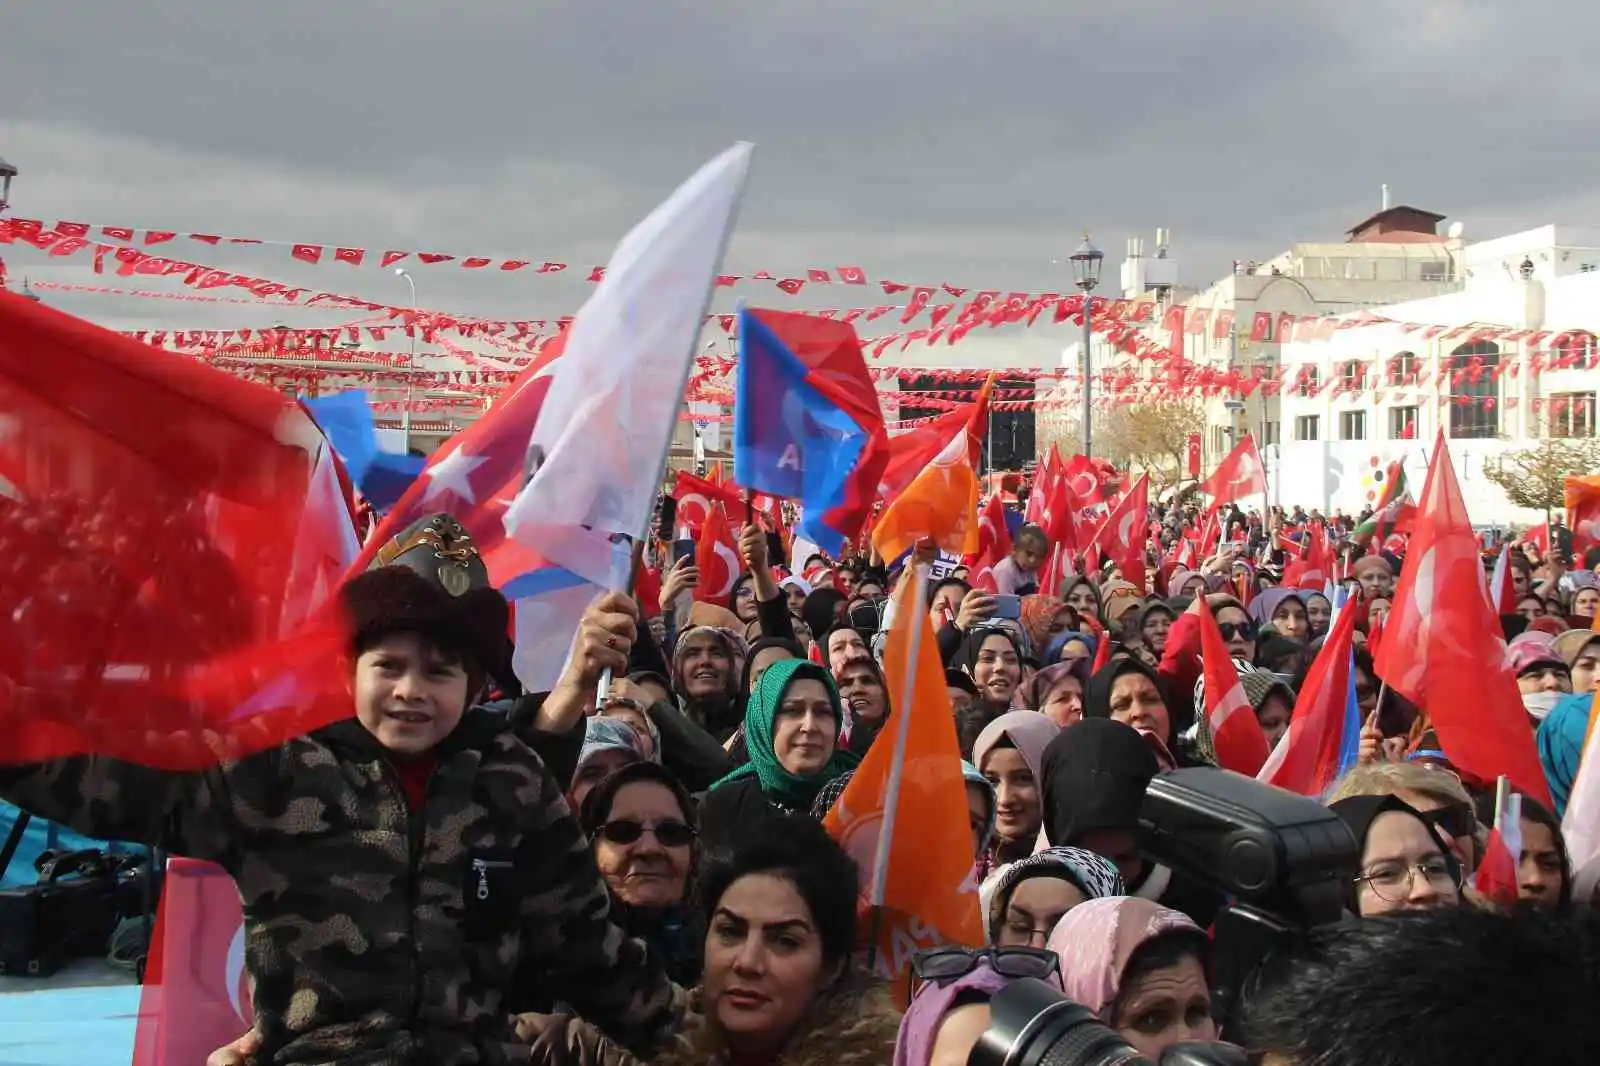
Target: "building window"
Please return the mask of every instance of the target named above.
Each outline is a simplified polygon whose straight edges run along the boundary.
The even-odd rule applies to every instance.
[[[1266,421],[1262,423],[1262,434],[1261,447],[1269,446],[1279,444],[1279,423],[1276,421]]]
[[[1389,408],[1388,414],[1389,438],[1396,440],[1416,440],[1418,408],[1414,405]]]
[[[1320,390],[1320,368],[1313,363],[1300,368],[1297,379],[1296,394],[1302,397],[1310,397],[1316,395]]]
[[[1320,416],[1314,415],[1296,416],[1295,423],[1295,439],[1299,441],[1316,441],[1320,439]]]
[[[1350,360],[1340,365],[1341,388],[1346,391],[1355,391],[1360,390],[1363,376],[1363,364],[1355,360]]]
[[[1352,441],[1366,440],[1365,411],[1344,411],[1339,413],[1339,431],[1341,440]]]
[[[1563,438],[1592,438],[1596,436],[1596,392],[1566,392],[1551,394],[1546,401],[1546,409],[1548,416],[1548,436]]]
[[[1552,349],[1557,353],[1556,368],[1561,369],[1581,368],[1586,369],[1594,365],[1596,350],[1596,339],[1594,335],[1584,331],[1572,331],[1558,336],[1552,345]]]
[[[1403,351],[1392,357],[1388,363],[1388,383],[1389,387],[1405,386],[1415,384],[1417,377],[1417,360],[1415,354],[1408,351]]]
[[[1420,264],[1420,280],[1427,282],[1443,282],[1449,280],[1449,263],[1445,261],[1426,261]]]
[[[1229,436],[1229,427],[1213,425],[1211,447],[1213,454],[1221,456],[1227,453],[1232,448]]]
[[[1450,436],[1454,439],[1493,439],[1499,435],[1499,383],[1497,374],[1499,346],[1489,341],[1477,341],[1457,347],[1449,358],[1450,418]]]

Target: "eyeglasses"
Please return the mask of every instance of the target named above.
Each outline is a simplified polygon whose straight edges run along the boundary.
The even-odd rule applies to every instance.
[[[609,843],[624,845],[636,843],[647,832],[651,833],[662,847],[673,848],[687,847],[692,844],[696,836],[695,830],[684,822],[675,820],[665,820],[652,826],[648,826],[636,820],[620,819],[607,822],[599,828],[598,835]]]
[[[1251,622],[1243,623],[1218,623],[1218,629],[1224,640],[1243,639],[1252,639],[1256,636],[1258,628],[1256,623]]]
[[[1469,807],[1459,803],[1422,813],[1422,820],[1453,838],[1473,837],[1478,826],[1474,811]]]
[[[1365,882],[1378,897],[1388,902],[1401,902],[1409,896],[1413,888],[1415,876],[1420,873],[1432,887],[1442,892],[1453,893],[1459,891],[1461,881],[1458,867],[1442,856],[1434,856],[1413,864],[1394,863],[1381,865],[1355,879],[1357,883]]]
[[[977,949],[955,946],[945,946],[922,951],[913,956],[911,962],[914,976],[923,981],[942,983],[957,979],[971,972],[986,958],[996,973],[1004,977],[1047,979],[1059,971],[1059,956],[1053,951],[1028,947],[994,947]]]

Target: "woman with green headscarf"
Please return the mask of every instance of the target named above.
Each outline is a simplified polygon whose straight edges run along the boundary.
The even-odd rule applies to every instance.
[[[749,761],[713,784],[704,799],[699,815],[702,844],[711,851],[734,835],[738,827],[777,813],[809,812],[819,790],[833,778],[853,768],[858,762],[839,742],[845,715],[835,682],[824,668],[805,660],[782,660],[766,669],[748,699],[744,724]]]

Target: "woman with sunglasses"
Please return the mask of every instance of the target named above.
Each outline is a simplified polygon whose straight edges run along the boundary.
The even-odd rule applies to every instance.
[[[610,891],[612,920],[630,936],[641,939],[662,959],[673,982],[685,987],[692,986],[700,977],[702,928],[689,906],[698,854],[691,796],[669,770],[653,762],[641,762],[622,767],[598,783],[583,800],[579,822],[592,842],[596,863]]]
[[[894,1066],[964,1066],[990,1021],[989,1003],[993,996],[1017,978],[1030,978],[1056,983],[1058,966],[1056,954],[1037,948],[1021,947],[974,949],[955,945],[923,951],[911,959],[916,990],[902,1020],[894,1052]]]
[[[1464,872],[1437,831],[1420,812],[1395,795],[1363,795],[1332,802],[1329,807],[1353,831],[1361,850],[1360,872],[1347,889],[1346,905],[1353,914],[1363,918],[1400,911],[1460,904]]]
[[[886,984],[855,961],[859,872],[850,857],[819,823],[801,815],[748,821],[737,828],[726,850],[707,862],[699,884],[705,965],[700,983],[687,995],[686,1014],[671,1047],[647,1061],[653,1066],[693,1066],[734,1063],[744,1066],[881,1066],[892,1058],[900,1019]],[[539,1066],[568,1063],[627,1066],[640,1062],[585,1022],[569,1017],[538,1016],[519,1020],[523,1038],[538,1038],[528,1061]]]
[[[1173,735],[1183,735],[1196,718],[1192,697],[1203,672],[1201,657],[1200,600],[1196,601],[1171,624],[1158,670],[1167,698],[1167,709]],[[1210,608],[1231,657],[1249,662],[1255,662],[1257,625],[1239,600],[1229,595],[1212,593],[1203,601]]]

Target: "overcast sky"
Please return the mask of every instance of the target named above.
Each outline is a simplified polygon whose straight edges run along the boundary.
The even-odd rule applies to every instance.
[[[704,160],[739,138],[758,143],[754,177],[727,268],[797,275],[809,266],[861,265],[871,278],[1046,292],[1070,286],[1062,260],[1088,226],[1105,252],[1111,288],[1126,237],[1171,226],[1185,282],[1204,285],[1236,258],[1266,258],[1295,240],[1330,239],[1378,207],[1381,182],[1401,201],[1464,220],[1470,240],[1547,222],[1600,222],[1593,163],[1600,119],[1589,59],[1600,36],[1600,6],[1568,0],[1371,0],[1271,4],[1253,0],[876,0],[763,3],[733,0],[383,0],[144,0],[58,0],[14,5],[0,32],[0,154],[22,169],[12,197],[16,215],[351,245],[599,263],[625,230]],[[440,310],[521,317],[573,313],[587,291],[577,279],[418,268],[419,303]],[[107,323],[199,328],[329,321],[257,308],[50,295],[50,302]],[[223,252],[190,243],[173,253],[264,276],[404,304],[404,282],[377,268],[300,267],[281,248]],[[13,274],[93,284],[89,256],[48,263],[37,251],[3,250]],[[766,286],[737,290],[755,303],[806,308],[880,302],[839,285],[792,300]],[[1038,331],[963,342],[1038,354],[1063,340]]]

